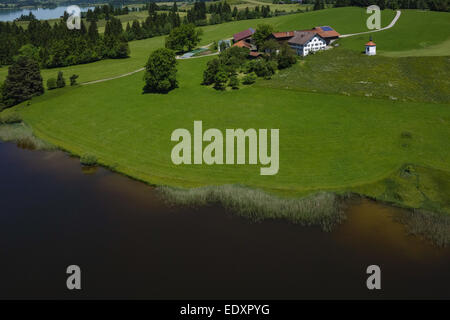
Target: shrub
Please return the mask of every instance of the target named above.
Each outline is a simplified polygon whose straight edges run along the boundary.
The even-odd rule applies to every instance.
[[[207,62],[207,67],[204,72],[203,75],[203,80],[202,84],[205,85],[210,85],[214,83],[216,74],[219,70],[220,66],[220,61],[217,57]]]
[[[239,89],[239,80],[236,75],[232,75],[229,80],[228,85],[230,87],[235,90]]]
[[[277,57],[277,59],[278,69],[282,69],[287,68],[296,63],[297,62],[297,58],[295,52],[286,44],[284,44],[281,48],[280,52]]]
[[[48,90],[52,90],[57,88],[57,82],[55,78],[49,78],[47,81],[47,88]]]
[[[226,72],[222,71],[220,71],[216,74],[215,78],[214,87],[217,90],[223,90],[226,88],[226,84],[228,80],[228,76]]]
[[[59,70],[56,82],[57,87],[60,88],[65,87],[66,83],[64,77],[63,78],[63,73],[60,71]]]
[[[258,77],[262,77],[265,79],[270,79],[271,77],[275,72],[277,68],[277,63],[273,61],[266,61],[261,59],[257,59],[259,60],[253,61],[248,65],[247,72],[254,72]]]
[[[97,159],[95,155],[90,154],[86,153],[88,154],[83,154],[80,159],[80,163],[85,166],[92,166],[97,164]]]
[[[77,84],[76,81],[76,80],[79,76],[75,74],[73,74],[70,78],[70,85],[73,86]]]
[[[412,133],[408,131],[403,131],[401,134],[401,138],[410,139],[412,138]]]
[[[242,83],[246,85],[253,84],[256,80],[257,77],[255,73],[253,72],[250,73],[244,76]]]

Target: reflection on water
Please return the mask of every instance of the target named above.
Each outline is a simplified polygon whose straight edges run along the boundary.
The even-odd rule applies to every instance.
[[[36,148],[35,144],[28,138],[24,138],[19,140],[18,140],[16,144],[17,144],[17,147],[22,149],[29,150],[35,150]]]
[[[98,166],[86,166],[82,165],[81,168],[82,172],[87,175],[95,174],[97,172],[98,168]]]
[[[358,202],[348,208],[347,215],[350,222],[342,226],[335,231],[336,240],[346,243],[352,243],[356,246],[364,246],[364,248],[382,253],[387,246],[406,258],[419,261],[427,260],[439,257],[442,252],[440,248],[433,246],[422,238],[414,236],[408,236],[406,228],[403,224],[394,221],[394,216],[400,214],[401,209],[385,205],[365,199]],[[359,241],[352,241],[357,238]]]
[[[87,175],[80,168],[79,160],[58,152],[29,151],[17,148],[14,144],[0,144],[0,200],[2,204],[0,215],[0,298],[58,297],[63,298],[237,298],[450,298],[450,249],[437,248],[419,238],[408,236],[403,225],[394,222],[392,218],[400,210],[366,200],[349,204],[347,221],[329,234],[314,227],[302,227],[283,221],[267,221],[255,223],[227,212],[223,208],[214,206],[193,209],[166,205],[151,187],[101,168]],[[78,264],[82,270],[82,292],[73,293],[65,289],[65,268],[71,264]],[[366,289],[366,267],[372,264],[380,265],[382,272],[382,292],[373,292]]]

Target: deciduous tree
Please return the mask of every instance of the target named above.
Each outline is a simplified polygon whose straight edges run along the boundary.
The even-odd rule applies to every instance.
[[[151,54],[145,67],[146,71],[144,77],[145,83],[146,83],[143,89],[145,93],[166,93],[178,86],[178,83],[176,79],[176,75],[177,71],[176,66],[177,62],[175,57],[175,53],[171,50],[166,48],[161,48],[156,50]]]

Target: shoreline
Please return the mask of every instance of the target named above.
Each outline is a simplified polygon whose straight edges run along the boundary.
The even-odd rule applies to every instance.
[[[279,219],[303,226],[318,226],[324,231],[329,232],[346,220],[344,209],[347,202],[356,199],[368,199],[387,206],[396,208],[406,211],[394,220],[406,226],[407,233],[421,237],[439,247],[445,247],[450,244],[450,216],[448,212],[431,211],[426,208],[409,206],[401,201],[394,201],[388,198],[382,198],[355,191],[350,188],[346,190],[310,190],[302,196],[283,196],[267,189],[238,184],[204,185],[198,187],[186,188],[166,183],[158,183],[139,178],[132,173],[119,166],[111,166],[99,160],[96,165],[154,188],[169,205],[173,204],[193,207],[219,204],[233,213],[254,221],[261,221],[271,219]],[[17,122],[12,124],[0,124],[0,142],[13,142],[19,147],[35,150],[50,151],[61,151],[72,157],[80,158],[82,153],[67,150],[57,144],[49,142],[34,134],[31,127],[22,122]],[[14,133],[9,136],[2,135],[1,128],[7,126],[19,126],[26,128],[24,136],[14,136]],[[407,164],[399,167],[404,168]],[[24,133],[19,131],[19,135]]]

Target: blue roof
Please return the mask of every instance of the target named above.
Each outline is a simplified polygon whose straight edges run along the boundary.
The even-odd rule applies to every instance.
[[[321,26],[323,27],[319,27],[324,31],[332,31],[333,29],[331,27],[327,26]]]

